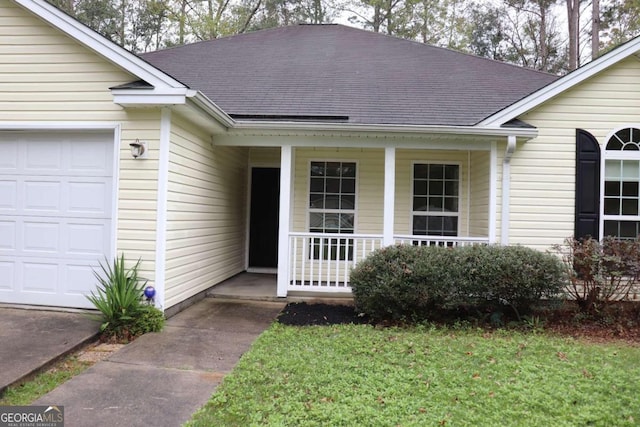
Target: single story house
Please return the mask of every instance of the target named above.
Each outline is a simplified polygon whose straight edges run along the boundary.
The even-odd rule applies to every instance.
[[[339,25],[304,25],[273,29],[198,43],[137,56],[112,43],[43,0],[0,0],[0,303],[78,307],[89,306],[84,295],[95,286],[92,270],[102,260],[123,252],[129,260],[141,259],[141,274],[157,289],[156,304],[166,310],[243,271],[277,272],[277,296],[295,292],[349,292],[348,270],[375,248],[400,243],[455,246],[480,243],[517,244],[544,250],[572,235],[636,237],[640,223],[640,39],[634,39],[562,78],[478,57]]]

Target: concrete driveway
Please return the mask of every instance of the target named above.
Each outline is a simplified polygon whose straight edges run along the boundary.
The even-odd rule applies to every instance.
[[[0,394],[10,385],[16,383],[29,376],[36,371],[94,339],[99,330],[99,322],[85,313],[75,313],[51,311],[36,309],[21,309],[0,307]]]

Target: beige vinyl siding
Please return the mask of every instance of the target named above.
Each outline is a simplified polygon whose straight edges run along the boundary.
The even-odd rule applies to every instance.
[[[249,149],[249,164],[256,166],[263,166],[280,167],[281,155],[279,147],[253,147]]]
[[[470,195],[469,214],[469,235],[475,237],[486,237],[489,233],[489,224],[490,170],[490,153],[485,151],[480,151],[476,152],[470,152],[470,164],[469,177],[470,181],[469,188]]]
[[[411,150],[397,150],[396,155],[395,219],[395,234],[412,235],[412,211],[413,163],[447,163],[460,165],[459,210],[458,236],[466,236],[468,232],[467,222],[468,218],[468,155],[466,151]]]
[[[640,126],[640,61],[634,56],[615,65],[519,118],[539,128],[539,136],[520,147],[513,158],[512,175],[510,241],[544,250],[572,235],[574,230],[575,162],[575,133],[577,128],[585,129],[596,137],[602,146],[615,129],[631,125]]]
[[[167,308],[244,270],[246,230],[246,201],[248,150],[234,147],[213,147],[207,134],[194,131],[193,126],[175,115],[172,121],[168,187],[165,302]]]
[[[295,159],[293,217],[293,231],[308,232],[309,170],[311,161],[355,161],[357,165],[356,170],[357,175],[355,232],[359,234],[382,234],[383,222],[383,198],[384,178],[384,149],[372,149],[362,150],[358,149],[306,148],[296,148],[294,152]]]
[[[86,123],[119,124],[121,131],[120,170],[118,183],[117,250],[133,261],[142,257],[141,275],[153,282],[155,275],[155,245],[158,148],[160,120],[160,110],[146,109],[127,111],[114,103],[109,87],[132,81],[137,78],[120,69],[22,8],[6,0],[0,0],[0,123],[26,123],[39,125],[64,122],[71,125]],[[128,144],[137,138],[149,143],[149,160],[132,160]]]

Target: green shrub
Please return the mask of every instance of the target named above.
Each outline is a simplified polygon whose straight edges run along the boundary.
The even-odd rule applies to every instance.
[[[382,248],[374,252],[358,264],[351,273],[350,281],[357,309],[365,313],[374,320],[419,320],[427,317],[426,313],[444,304],[446,296],[446,288],[454,285],[441,266],[450,265],[452,252],[445,248],[399,245]]]
[[[450,304],[469,305],[490,310],[496,310],[505,305],[514,309],[517,316],[521,310],[529,310],[531,305],[543,298],[556,297],[564,285],[562,263],[555,256],[522,246],[504,246],[490,245],[488,246],[471,246],[455,248],[456,264],[461,267],[462,276],[457,294],[450,299]]]
[[[101,273],[93,271],[98,283],[96,291],[87,296],[89,300],[101,314],[102,323],[100,328],[103,340],[128,341],[145,332],[161,330],[163,323],[158,318],[163,316],[161,311],[142,303],[142,299],[146,281],[138,276],[138,270],[141,260],[139,260],[130,268],[126,268],[123,253],[119,258],[115,258],[113,262],[100,263]]]
[[[450,248],[435,246],[420,246],[402,245],[383,248],[373,253],[355,267],[351,274],[351,285],[357,309],[376,320],[420,320],[429,319],[448,311],[462,308],[472,312],[497,310],[504,306],[510,306],[517,316],[542,298],[555,296],[561,290],[563,273],[561,263],[555,256],[520,246],[474,246]]]
[[[130,335],[134,337],[151,332],[158,332],[163,329],[165,321],[164,315],[162,311],[151,305],[144,304],[140,306],[138,311],[131,323],[129,331]]]

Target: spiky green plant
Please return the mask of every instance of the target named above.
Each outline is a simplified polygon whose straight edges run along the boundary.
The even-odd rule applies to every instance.
[[[100,262],[101,272],[93,271],[98,283],[95,294],[93,290],[87,297],[92,304],[101,312],[102,317],[101,332],[120,337],[126,333],[127,326],[133,321],[140,310],[143,292],[147,281],[138,276],[138,268],[140,264],[141,258],[130,268],[125,267],[124,253],[119,258],[115,258],[113,262]]]

